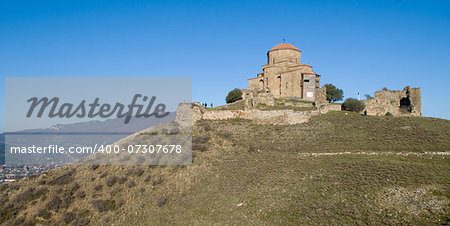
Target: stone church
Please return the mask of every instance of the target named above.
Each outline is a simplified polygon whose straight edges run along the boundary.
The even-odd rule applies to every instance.
[[[310,101],[315,101],[316,90],[320,88],[320,76],[313,71],[310,65],[301,63],[301,51],[292,45],[287,43],[280,43],[267,52],[267,64],[262,66],[262,73],[259,73],[256,78],[252,78],[248,80],[248,89],[253,90],[268,89],[275,98],[292,97],[296,97]]]

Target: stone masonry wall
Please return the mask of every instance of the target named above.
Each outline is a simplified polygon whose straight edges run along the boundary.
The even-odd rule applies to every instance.
[[[313,111],[295,112],[292,110],[275,110],[271,111],[251,110],[207,110],[197,103],[185,103],[179,105],[177,111],[177,116],[176,121],[181,124],[186,124],[184,123],[190,122],[194,123],[199,120],[216,120],[239,119],[245,119],[252,120],[256,123],[261,124],[295,124],[307,122],[312,115],[318,115],[320,111]],[[188,111],[192,112],[192,117],[184,117],[181,111]]]
[[[258,124],[297,124],[307,122],[312,115],[317,115],[319,111],[310,112],[306,111],[302,112],[295,112],[291,110],[274,110],[270,111],[252,110],[217,110],[219,111],[204,110],[199,118],[206,120],[216,120],[239,119],[245,119],[252,120]]]
[[[328,102],[326,96],[326,87],[320,87],[320,88],[316,90],[315,100],[314,102],[316,107],[319,108],[324,106],[328,104]]]
[[[374,99],[364,100],[366,106],[365,111],[366,109],[368,115],[383,116],[390,113],[395,116],[422,116],[421,95],[420,88],[411,88],[408,86],[401,91],[399,90],[394,91],[390,90],[384,90],[375,92]]]

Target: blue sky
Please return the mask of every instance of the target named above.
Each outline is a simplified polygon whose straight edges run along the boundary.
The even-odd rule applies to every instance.
[[[356,97],[358,92],[371,94],[383,88],[400,89],[407,85],[422,88],[422,99],[424,116],[450,119],[450,105],[447,99],[450,80],[450,1],[381,0],[377,1],[362,0],[348,1],[205,1],[102,1],[88,0],[66,1],[0,1],[0,85],[4,88],[4,78],[15,76],[192,76],[193,88],[193,100],[218,105],[224,104],[225,95],[232,88],[247,88],[247,79],[256,76],[261,70],[260,66],[266,63],[266,52],[284,39],[302,50],[302,61],[313,66],[314,71],[322,75],[322,84],[331,83],[344,90],[344,97]],[[4,117],[4,90],[1,94],[0,117]],[[0,126],[0,132],[4,129],[4,118]]]

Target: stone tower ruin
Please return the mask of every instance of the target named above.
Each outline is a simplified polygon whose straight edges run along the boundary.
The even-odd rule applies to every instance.
[[[380,116],[392,114],[394,116],[422,116],[421,92],[420,88],[411,88],[407,85],[402,91],[398,90],[389,90],[385,89],[380,91],[375,92],[374,99],[364,100],[366,107],[367,114]]]

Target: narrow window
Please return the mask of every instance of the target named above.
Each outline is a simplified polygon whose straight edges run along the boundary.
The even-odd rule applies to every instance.
[[[309,82],[309,79],[305,79],[304,82]]]

